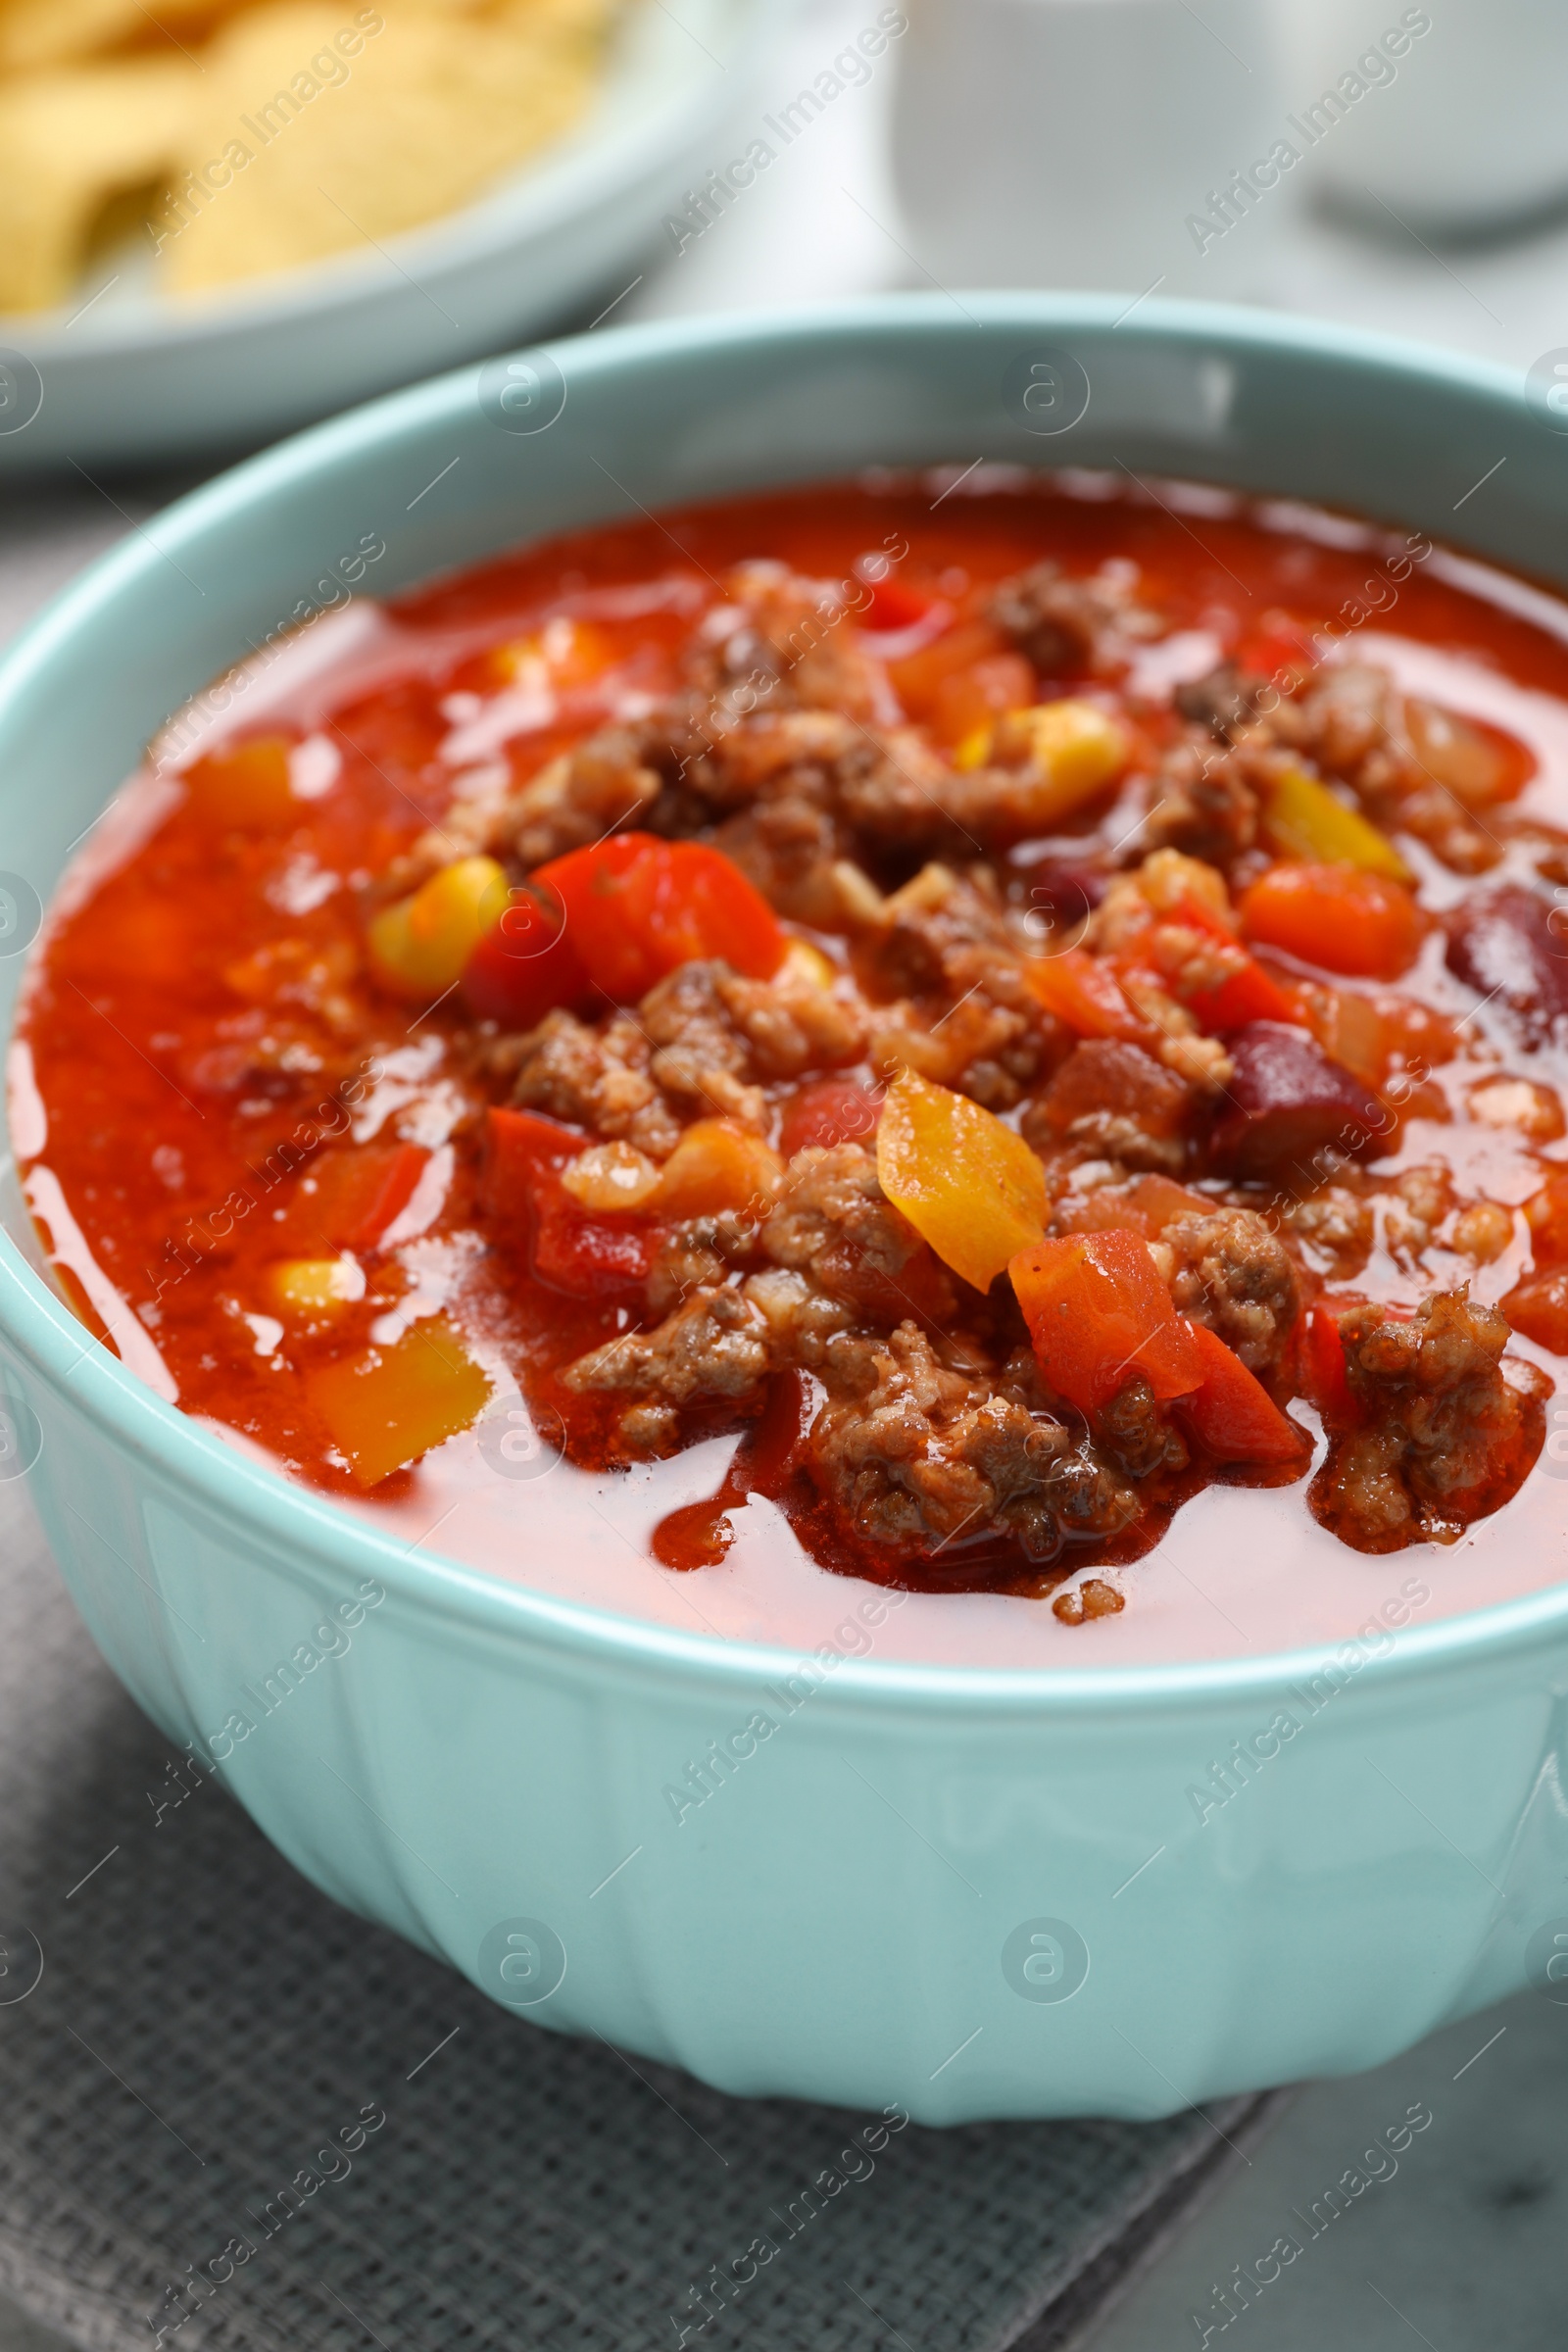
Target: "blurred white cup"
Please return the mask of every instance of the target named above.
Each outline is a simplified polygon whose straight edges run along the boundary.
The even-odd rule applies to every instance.
[[[1273,8],[1262,0],[906,0],[911,28],[900,45],[893,149],[899,193],[920,262],[943,282],[1091,287],[1262,300],[1271,289],[1276,246],[1292,204],[1291,166],[1270,153],[1285,136]]]
[[[1309,162],[1309,184],[1373,217],[1386,206],[1418,229],[1441,234],[1492,228],[1568,196],[1568,7],[1563,0],[1435,0],[1431,8],[1396,0],[1281,0],[1288,85],[1297,108],[1342,109]]]

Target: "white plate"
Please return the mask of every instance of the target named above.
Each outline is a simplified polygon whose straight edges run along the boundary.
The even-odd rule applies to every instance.
[[[202,298],[169,299],[155,290],[149,260],[133,244],[108,262],[64,310],[0,317],[0,472],[150,458],[249,445],[377,391],[504,347],[553,324],[598,292],[613,301],[615,272],[632,273],[688,186],[721,160],[725,125],[752,101],[760,72],[800,0],[635,0],[612,46],[606,81],[589,115],[566,140],[478,203],[381,245]]]

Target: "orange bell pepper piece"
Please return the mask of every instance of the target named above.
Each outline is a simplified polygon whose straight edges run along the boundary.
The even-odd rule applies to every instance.
[[[457,1330],[443,1317],[417,1322],[388,1348],[371,1348],[305,1375],[306,1398],[350,1465],[356,1484],[368,1490],[473,1423],[493,1393],[491,1379],[468,1354]]]
[[[769,905],[734,862],[714,849],[695,842],[666,842],[645,832],[627,832],[545,863],[531,878],[564,909],[565,931],[590,983],[616,1003],[633,1003],[680,964],[696,958],[722,958],[743,974],[763,979],[774,975],[789,944]]]
[[[303,808],[291,790],[288,738],[265,734],[198,758],[183,774],[190,811],[206,823],[248,830],[283,829],[298,822]]]
[[[1388,980],[1398,977],[1416,959],[1427,926],[1415,900],[1398,881],[1369,870],[1340,864],[1277,864],[1245,892],[1239,907],[1246,935],[1332,972]]]
[[[1272,1464],[1303,1460],[1311,1448],[1307,1434],[1290,1421],[1231,1348],[1204,1325],[1189,1324],[1202,1372],[1200,1386],[1177,1404],[1178,1413],[1203,1447],[1220,1462]]]
[[[1200,1386],[1204,1369],[1191,1326],[1179,1317],[1143,1238],[1127,1230],[1113,1229],[1037,1243],[1015,1256],[1009,1270],[1043,1373],[1054,1390],[1085,1414],[1102,1408],[1134,1376],[1143,1375],[1160,1400],[1189,1396]]]
[[[889,1089],[877,1131],[877,1168],[881,1188],[942,1260],[982,1293],[1019,1250],[1042,1238],[1049,1205],[1044,1167],[1024,1140],[977,1102],[906,1070]]]

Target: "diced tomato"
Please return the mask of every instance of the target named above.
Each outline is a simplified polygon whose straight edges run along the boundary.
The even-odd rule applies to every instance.
[[[1330,1428],[1353,1427],[1362,1417],[1348,1381],[1338,1314],[1328,1301],[1319,1300],[1309,1309],[1303,1334],[1302,1366],[1304,1391]],[[1341,1298],[1341,1307],[1355,1302]]]
[[[422,1148],[407,1143],[333,1148],[319,1153],[303,1174],[278,1236],[294,1256],[316,1256],[345,1250],[361,1252],[373,1249],[409,1201],[431,1155]]]
[[[1087,1414],[1103,1406],[1134,1377],[1142,1374],[1161,1400],[1189,1395],[1200,1386],[1204,1373],[1191,1327],[1179,1317],[1143,1237],[1127,1230],[1108,1230],[1034,1244],[1012,1259],[1009,1270],[1042,1369],[1052,1389]]]
[[[1127,1187],[1096,1187],[1083,1195],[1067,1195],[1055,1204],[1054,1217],[1066,1232],[1084,1232],[1120,1228],[1132,1230],[1155,1240],[1176,1218],[1212,1214],[1213,1202],[1160,1174],[1143,1174]]]
[[[1272,978],[1256,960],[1249,957],[1245,965],[1217,989],[1187,999],[1189,1007],[1203,1028],[1214,1033],[1238,1029],[1253,1021],[1273,1021],[1305,1026],[1300,1002]]]
[[[875,1131],[881,1102],[854,1080],[830,1077],[806,1084],[797,1091],[784,1112],[778,1149],[785,1161],[799,1152],[811,1147],[831,1148],[842,1143],[866,1139]]]
[[[990,623],[979,619],[959,623],[914,654],[889,665],[887,675],[904,709],[912,718],[925,719],[932,714],[937,695],[947,679],[984,661],[1013,652],[1004,634]],[[1033,700],[1033,672],[1029,689],[1023,700]]]
[[[1241,919],[1248,936],[1325,969],[1351,976],[1393,980],[1408,968],[1419,952],[1427,925],[1410,892],[1395,879],[1366,869],[1338,864],[1286,863],[1274,866],[1246,891],[1240,903]]]
[[[723,958],[738,971],[757,978],[771,978],[787,951],[787,941],[768,904],[734,863],[715,849],[693,842],[668,843],[647,833],[630,832],[548,862],[533,875],[534,885],[553,895],[564,911],[565,927],[590,983],[616,1003],[632,1003],[684,961],[704,957]]]
[[[558,1188],[538,1199],[531,1267],[537,1279],[574,1298],[610,1296],[642,1286],[649,1276],[661,1230],[645,1221],[583,1213]]]
[[[864,583],[870,596],[868,605],[860,609],[860,623],[873,632],[889,633],[902,631],[924,619],[939,600],[897,579],[891,575]]]
[[[955,747],[965,742],[978,728],[987,730],[1002,713],[1025,709],[1033,703],[1037,692],[1033,668],[1020,655],[1010,653],[993,655],[946,678],[936,692],[929,716],[933,733],[942,744]]]
[[[578,1004],[591,995],[591,986],[558,900],[527,886],[514,891],[495,927],[476,945],[464,969],[460,990],[470,1012],[519,1029],[533,1026],[555,1007]]]
[[[1497,1302],[1511,1326],[1552,1353],[1568,1356],[1568,1268],[1559,1265],[1527,1275]]]
[[[1533,1258],[1537,1268],[1568,1261],[1568,1173],[1549,1177],[1544,1186],[1524,1202],[1524,1212],[1531,1231]]]
[[[1221,1462],[1282,1463],[1304,1459],[1311,1446],[1306,1434],[1287,1418],[1254,1376],[1217,1335],[1201,1324],[1189,1324],[1202,1371],[1200,1388],[1177,1403],[1178,1413],[1206,1450]]]
[[[660,1230],[646,1220],[586,1212],[571,1199],[560,1182],[561,1171],[587,1148],[590,1138],[559,1122],[529,1111],[492,1107],[488,1114],[481,1192],[484,1208],[502,1228],[530,1237],[532,1269],[537,1278],[573,1297],[609,1296],[637,1286],[648,1279]]]
[[[1147,1043],[1152,1032],[1126,998],[1110,965],[1081,949],[1073,949],[1054,956],[1030,960],[1024,967],[1024,980],[1037,1001],[1080,1037],[1116,1039],[1128,1043]]]

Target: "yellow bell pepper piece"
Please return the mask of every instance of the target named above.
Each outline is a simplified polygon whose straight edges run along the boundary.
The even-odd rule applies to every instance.
[[[304,1385],[309,1401],[362,1488],[368,1490],[476,1420],[493,1391],[490,1379],[468,1354],[458,1333],[444,1317],[418,1321],[393,1346],[369,1350],[307,1374]]]
[[[365,1297],[366,1273],[353,1254],[347,1252],[334,1258],[281,1260],[269,1268],[268,1287],[273,1302],[289,1316],[331,1314]]]
[[[502,865],[488,857],[473,855],[441,869],[410,897],[382,909],[369,923],[368,937],[371,966],[377,980],[390,991],[411,1001],[427,1002],[449,991],[460,978],[472,951],[494,926],[509,903],[509,884]]]
[[[1007,726],[1020,732],[1043,782],[1029,794],[1031,821],[1052,824],[1071,813],[1121,773],[1127,763],[1130,748],[1125,731],[1108,712],[1086,701],[1064,699],[1010,714]]]
[[[1268,795],[1263,813],[1264,829],[1270,843],[1280,854],[1311,862],[1348,864],[1410,884],[1414,877],[1391,841],[1361,814],[1342,802],[1327,786],[1298,767],[1284,771]]]
[[[878,1177],[883,1191],[944,1261],[977,1290],[984,1292],[1014,1255],[1042,1240],[1049,1208],[1045,1172],[1040,1159],[1018,1135],[975,1102],[906,1070],[888,1091],[877,1133]]]

